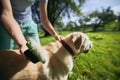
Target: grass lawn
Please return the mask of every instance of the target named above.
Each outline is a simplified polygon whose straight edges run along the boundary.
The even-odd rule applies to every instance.
[[[69,76],[69,79],[67,80],[120,80],[120,32],[92,32],[90,33],[86,33],[90,38],[93,42],[93,47],[88,54],[83,54],[83,53],[78,56],[74,59],[74,66],[73,70]],[[40,34],[41,44],[44,45],[45,45],[52,41],[54,41],[54,38],[52,37],[41,37],[41,35]],[[64,36],[70,33],[71,32],[62,32],[59,34]]]

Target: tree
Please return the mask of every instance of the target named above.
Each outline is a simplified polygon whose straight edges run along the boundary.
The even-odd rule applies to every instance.
[[[92,13],[88,15],[92,18],[96,18],[94,17],[98,18],[96,19],[96,23],[93,23],[93,31],[97,31],[98,28],[100,28],[104,29],[106,24],[110,23],[111,22],[116,20],[116,16],[112,10],[111,11],[111,7],[106,8],[108,9],[103,9],[102,12],[96,11],[95,11]]]
[[[54,27],[54,25],[55,25],[59,17],[64,17],[64,15],[61,14],[67,14],[65,16],[70,16],[70,14],[71,12],[77,15],[78,16],[80,16],[81,12],[80,9],[81,5],[86,1],[84,0],[49,0],[48,3],[48,15],[49,19]],[[50,35],[46,32],[45,36],[46,36]]]
[[[49,0],[48,3],[48,17],[51,22],[53,26],[55,26],[57,22],[61,22],[56,20],[60,20],[57,18],[60,18],[61,16],[61,18],[65,16],[68,16],[69,17],[71,13],[75,14],[76,16],[80,16],[81,15],[81,11],[80,8],[85,1],[86,0]],[[46,30],[45,32],[45,36],[49,36],[50,35]],[[37,4],[33,5],[36,6],[38,5],[38,1]]]
[[[118,25],[118,31],[120,31],[120,12],[117,17]]]

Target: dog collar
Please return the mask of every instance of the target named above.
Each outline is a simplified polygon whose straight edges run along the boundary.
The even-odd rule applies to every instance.
[[[71,47],[63,40],[60,41],[62,45],[63,45],[65,49],[67,49],[68,52],[73,56],[74,56],[74,53]]]

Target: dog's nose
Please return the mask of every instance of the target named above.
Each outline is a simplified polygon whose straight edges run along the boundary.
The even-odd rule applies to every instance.
[[[89,50],[84,50],[84,53],[88,53]]]

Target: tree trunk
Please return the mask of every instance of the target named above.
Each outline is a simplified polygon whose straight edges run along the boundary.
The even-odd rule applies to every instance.
[[[50,33],[44,29],[44,33],[45,31],[44,37],[46,37],[50,36]]]

